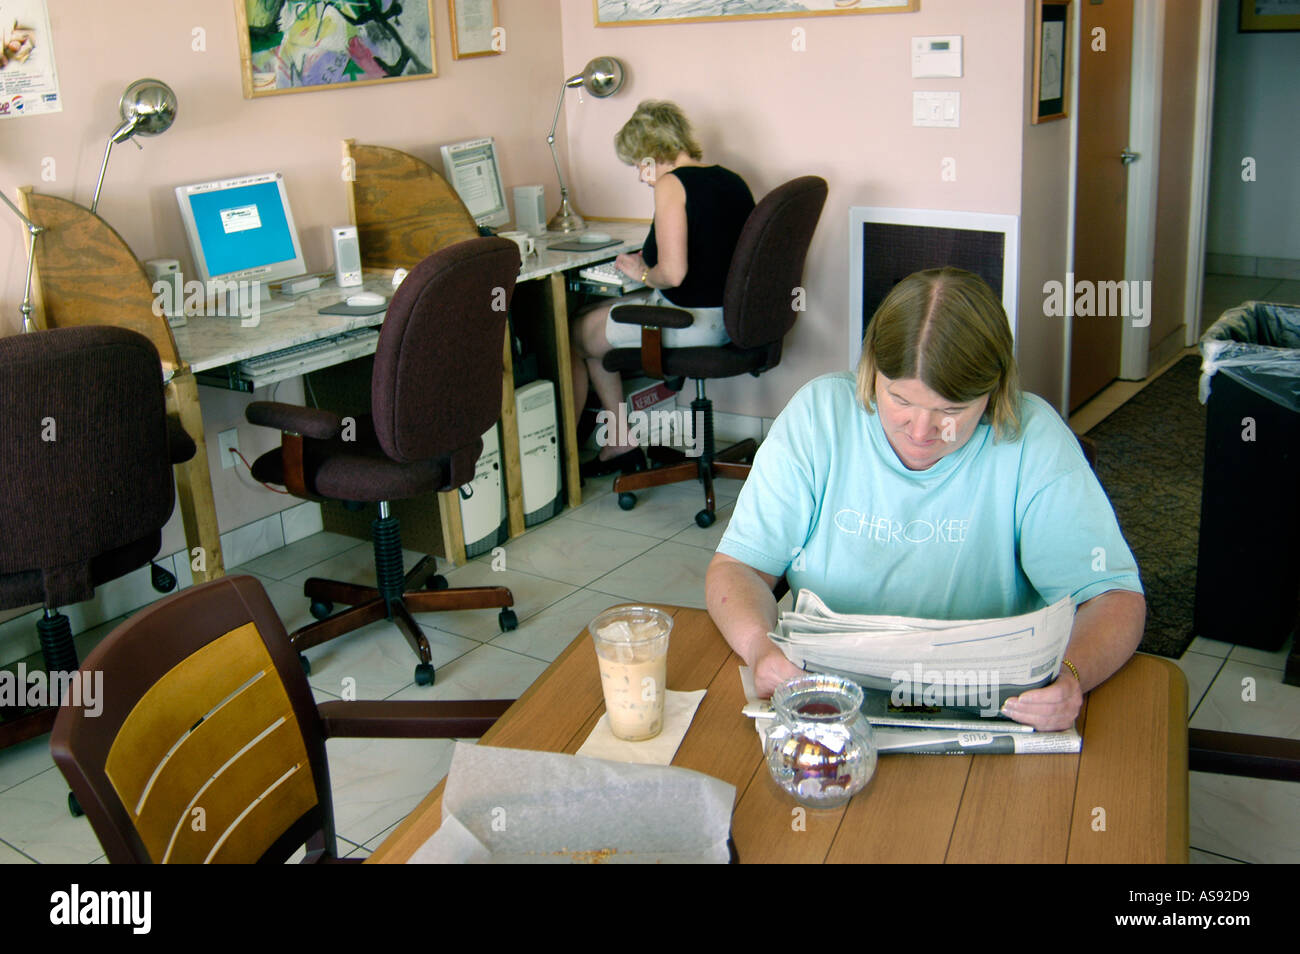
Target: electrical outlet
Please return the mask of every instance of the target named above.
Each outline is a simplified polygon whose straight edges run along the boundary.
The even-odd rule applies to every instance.
[[[237,428],[230,428],[219,433],[219,444],[222,468],[227,469],[236,467],[237,459],[231,450],[239,451]]]

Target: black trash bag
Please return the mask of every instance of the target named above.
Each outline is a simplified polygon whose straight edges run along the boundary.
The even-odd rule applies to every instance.
[[[1212,386],[1212,376],[1221,371],[1262,396],[1300,414],[1300,306],[1253,301],[1249,301],[1224,313],[1201,337],[1200,346],[1203,359],[1199,395],[1202,404],[1207,402]]]

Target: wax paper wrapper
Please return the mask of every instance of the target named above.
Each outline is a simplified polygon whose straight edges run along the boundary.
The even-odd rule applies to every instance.
[[[726,863],[730,857],[728,842],[735,787],[710,776],[681,768],[623,763],[558,754],[457,743],[444,790],[441,829],[413,854],[409,863]]]

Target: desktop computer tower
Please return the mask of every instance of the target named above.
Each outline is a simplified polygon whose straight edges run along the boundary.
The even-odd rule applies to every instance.
[[[472,558],[486,553],[507,539],[508,529],[502,461],[498,427],[495,423],[483,436],[483,450],[477,462],[473,481],[458,488],[466,557]]]
[[[551,381],[537,380],[515,392],[516,414],[519,438],[525,526],[533,526],[558,514],[561,507],[561,468],[556,397],[554,385]]]

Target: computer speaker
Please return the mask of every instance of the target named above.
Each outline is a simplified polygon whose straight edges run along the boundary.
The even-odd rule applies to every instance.
[[[544,187],[540,185],[526,185],[513,188],[515,211],[516,228],[532,235],[540,235],[546,231],[546,212],[544,202]]]
[[[337,284],[341,287],[350,287],[362,285],[362,270],[357,230],[355,226],[333,228],[332,232]]]

